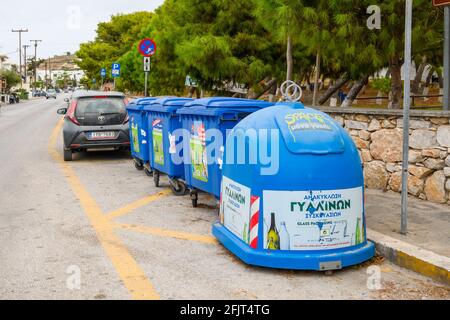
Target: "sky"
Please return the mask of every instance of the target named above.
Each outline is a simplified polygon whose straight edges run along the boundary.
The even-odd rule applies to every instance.
[[[18,33],[11,32],[12,29],[29,29],[28,33],[22,33],[22,45],[26,44],[31,45],[30,40],[43,40],[38,46],[38,58],[44,58],[52,57],[57,54],[73,53],[78,50],[80,44],[94,39],[96,27],[99,22],[108,21],[111,15],[122,13],[129,13],[139,11],[152,11],[161,5],[165,0],[41,0],[32,0],[10,1],[6,2],[2,0],[0,4],[0,54],[7,54],[11,61],[18,63],[19,59],[18,49],[19,43]],[[29,47],[27,56],[34,55],[34,48]]]

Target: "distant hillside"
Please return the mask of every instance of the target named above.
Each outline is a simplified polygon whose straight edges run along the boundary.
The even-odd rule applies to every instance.
[[[39,66],[39,70],[45,70],[46,68],[54,70],[66,70],[71,71],[78,70],[80,69],[76,63],[75,60],[76,62],[77,57],[73,54],[68,54],[66,55],[57,55],[53,57],[48,59],[43,63]]]

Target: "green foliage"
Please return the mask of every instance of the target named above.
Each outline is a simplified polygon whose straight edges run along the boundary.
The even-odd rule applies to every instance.
[[[4,70],[0,72],[0,77],[6,80],[6,91],[9,92],[11,88],[19,84],[21,80],[21,79],[18,73],[14,71],[6,70]]]
[[[287,38],[292,38],[293,76],[297,81],[310,80],[315,66],[316,54],[320,53],[323,75],[336,79],[346,72],[354,81],[381,69],[403,63],[404,31],[404,1],[394,0],[380,0],[375,3],[371,0],[168,0],[153,13],[140,12],[112,17],[110,21],[98,24],[96,40],[81,45],[77,54],[80,66],[86,73],[85,85],[90,86],[94,78],[100,84],[100,68],[109,69],[114,61],[122,64],[122,74],[116,83],[118,90],[143,93],[144,75],[142,68],[142,58],[137,49],[139,41],[144,37],[154,38],[158,46],[156,55],[152,59],[152,68],[149,80],[150,92],[154,95],[182,94],[185,90],[184,80],[188,74],[204,89],[218,88],[225,82],[236,82],[253,89],[261,86],[262,80],[286,78]],[[437,70],[442,60],[442,10],[433,8],[430,0],[414,0],[413,56],[418,63],[424,54]],[[381,9],[381,29],[369,30],[367,26],[367,8],[376,3]],[[384,93],[389,85],[385,79],[373,82]],[[106,81],[113,81],[109,71]]]
[[[24,90],[26,89],[20,88],[22,89],[18,89],[16,92],[21,100],[27,100],[29,99],[29,95],[28,91]]]
[[[370,86],[374,89],[386,94],[388,94],[391,88],[391,79],[387,78],[376,78],[378,79],[373,79],[370,84]]]
[[[137,12],[130,14],[112,16],[111,21],[99,24],[97,30],[97,36],[95,40],[81,45],[79,50],[76,54],[79,59],[78,64],[85,72],[89,80],[95,79],[97,82],[101,82],[100,70],[103,68],[111,69],[111,65],[116,62],[129,51],[141,34],[143,28],[149,24],[152,17],[152,13],[144,12]],[[106,80],[113,81],[110,72],[107,76]]]

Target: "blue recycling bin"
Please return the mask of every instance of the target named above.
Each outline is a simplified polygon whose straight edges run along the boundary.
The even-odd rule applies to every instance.
[[[149,162],[148,135],[148,126],[147,115],[143,108],[158,98],[141,98],[130,102],[127,106],[127,110],[129,118],[130,129],[131,149],[132,157],[133,157],[136,169],[143,170],[149,175],[151,175],[151,171],[149,167],[148,168]]]
[[[193,206],[197,208],[198,202],[198,191],[209,193],[218,199],[220,198],[222,177],[223,148],[226,140],[227,133],[232,129],[243,119],[252,113],[257,111],[275,105],[265,101],[230,98],[216,97],[214,98],[199,99],[189,103],[185,107],[178,110],[183,128],[187,134],[183,139],[184,150],[190,150],[184,153],[185,171],[185,180],[186,184],[191,191],[191,198]]]
[[[357,148],[348,133],[329,116],[319,111],[305,107],[299,103],[281,103],[276,106],[256,112],[239,123],[228,138],[225,154],[242,155],[245,151],[247,159],[252,159],[251,150],[269,150],[270,157],[252,162],[248,161],[239,164],[233,157],[227,157],[223,167],[223,176],[220,221],[213,225],[213,235],[228,249],[247,264],[271,268],[326,271],[335,270],[358,264],[371,259],[375,254],[374,244],[367,241],[364,202],[364,182],[362,164]],[[234,140],[248,137],[240,147]],[[255,129],[258,134],[251,134]],[[269,131],[267,135],[261,133]]]
[[[150,166],[153,170],[153,174],[156,188],[160,185],[160,174],[164,174],[169,177],[170,187],[175,195],[186,195],[186,189],[184,173],[185,174],[183,161],[175,162],[172,156],[177,152],[176,148],[177,138],[175,134],[176,130],[181,129],[181,123],[177,111],[188,103],[194,100],[187,98],[166,97],[154,101],[150,104],[144,105],[144,110],[147,115],[147,123],[149,129],[148,140],[148,145],[150,157]],[[181,151],[180,158],[182,159],[183,155]]]

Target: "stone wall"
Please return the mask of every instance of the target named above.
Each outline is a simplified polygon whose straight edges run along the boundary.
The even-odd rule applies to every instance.
[[[353,138],[360,152],[365,167],[365,183],[368,188],[401,192],[402,170],[403,112],[398,110],[347,109],[339,108],[319,108],[329,114],[348,131]],[[446,203],[450,205],[450,112],[440,111],[421,111],[413,110],[411,114],[410,128],[409,173],[409,193],[416,197],[438,203]]]

